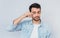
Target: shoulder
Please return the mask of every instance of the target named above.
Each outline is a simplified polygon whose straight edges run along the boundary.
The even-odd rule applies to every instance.
[[[41,21],[41,25],[46,28],[49,28],[50,26],[47,22]]]
[[[42,21],[42,23],[41,24],[44,29],[50,32],[52,31],[52,26],[47,22]]]

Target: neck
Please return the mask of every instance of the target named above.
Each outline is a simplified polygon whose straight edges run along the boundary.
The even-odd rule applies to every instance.
[[[33,24],[40,24],[41,22],[41,20],[35,21],[36,20],[32,20]]]

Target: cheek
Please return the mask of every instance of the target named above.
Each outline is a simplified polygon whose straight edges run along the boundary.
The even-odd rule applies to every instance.
[[[40,14],[37,15],[40,16]]]
[[[32,17],[35,17],[37,15],[33,14]]]

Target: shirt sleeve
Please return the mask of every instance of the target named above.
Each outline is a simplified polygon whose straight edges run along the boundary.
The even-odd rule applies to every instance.
[[[51,31],[47,32],[47,38],[51,38],[51,32],[49,32]]]
[[[50,28],[53,28],[49,26],[47,29],[47,38],[52,38],[52,29]]]
[[[21,23],[17,25],[12,24],[11,26],[10,24],[10,29],[9,30],[10,32],[15,31],[21,31],[22,25],[22,23]]]
[[[21,22],[19,24],[15,25],[14,24],[10,25],[10,29],[9,30],[10,32],[15,31],[21,31],[23,26],[25,23],[25,21]]]
[[[45,26],[47,31],[46,32],[46,38],[52,38],[52,26],[46,23],[44,23],[44,28]]]
[[[28,21],[24,21],[20,22],[20,23],[16,25],[13,24],[9,27],[12,28],[8,31],[21,31],[25,26],[26,28],[26,22]]]

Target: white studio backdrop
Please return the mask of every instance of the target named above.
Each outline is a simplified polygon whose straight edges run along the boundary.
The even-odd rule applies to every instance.
[[[20,38],[20,32],[8,32],[5,30],[10,29],[9,26],[13,24],[12,23],[13,19],[14,19],[20,16],[28,11],[29,11],[29,5],[31,5],[31,4],[36,2],[37,3],[41,4],[42,10],[41,14],[42,12],[42,17],[41,17],[43,21],[47,23],[51,26],[52,26],[52,28],[53,32],[52,30],[53,34],[52,38],[60,38],[60,0],[0,0],[0,38]]]

